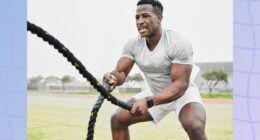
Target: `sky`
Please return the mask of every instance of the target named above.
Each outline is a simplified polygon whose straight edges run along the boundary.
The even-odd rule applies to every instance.
[[[104,0],[100,1],[88,0],[27,0],[28,20],[43,28],[65,45],[85,66],[88,71],[94,76],[99,79],[107,72],[112,71],[115,67],[118,59],[120,58],[124,44],[129,40],[137,36],[138,34],[135,23],[135,13],[137,0]],[[194,54],[194,62],[224,62],[233,60],[233,51],[232,47],[233,29],[232,25],[233,19],[232,0],[161,0],[164,7],[162,26],[165,29],[169,29],[177,32],[186,38],[192,43]],[[60,54],[51,46],[34,35],[28,32],[27,65],[27,77],[41,75],[45,77],[52,75],[61,77],[64,75],[70,75],[81,81],[85,81],[74,67]],[[130,74],[139,73],[139,68],[135,65]]]

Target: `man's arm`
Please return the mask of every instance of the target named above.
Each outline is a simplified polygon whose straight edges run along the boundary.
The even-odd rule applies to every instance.
[[[157,94],[151,97],[153,102],[153,105],[157,105],[161,104],[168,103],[177,99],[182,96],[185,92],[189,84],[190,75],[192,70],[192,65],[184,64],[172,64],[171,67],[170,75],[171,77],[172,83],[160,92]],[[147,101],[144,99],[140,99],[142,100],[137,100],[133,103],[133,107],[131,111],[132,114],[139,114],[139,113],[143,114],[147,111],[148,107]]]
[[[152,97],[155,106],[156,105],[166,103],[173,101],[177,99],[182,96],[185,92],[189,84],[190,75],[192,70],[192,65],[186,64],[172,64],[170,73],[171,75],[172,84],[167,87],[157,94]]]
[[[134,64],[134,61],[127,57],[121,57],[118,61],[116,67],[116,69],[109,73],[105,74],[103,78],[103,82],[109,83],[111,86],[110,91],[111,91],[117,86],[122,85],[125,81],[128,74],[131,70]]]

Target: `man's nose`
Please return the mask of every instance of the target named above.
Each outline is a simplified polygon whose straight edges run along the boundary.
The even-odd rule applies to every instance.
[[[141,25],[144,24],[144,20],[141,18],[140,17],[137,21],[137,25]]]

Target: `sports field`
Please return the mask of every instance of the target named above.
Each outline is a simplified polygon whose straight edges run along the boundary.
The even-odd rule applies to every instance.
[[[83,140],[86,138],[87,126],[91,110],[93,105],[97,99],[97,95],[69,94],[30,93],[29,93],[28,96],[28,140]],[[207,115],[207,123],[206,130],[209,140],[233,140],[233,107],[231,99],[204,99]],[[171,113],[157,125],[155,125],[151,122],[134,125],[130,127],[131,139],[134,140],[188,140],[186,134],[179,123],[175,114]],[[101,109],[100,109],[95,128],[95,133],[94,140],[111,140],[110,117],[117,107],[106,101],[105,101]],[[115,95],[125,101],[130,95],[128,94],[123,96]]]

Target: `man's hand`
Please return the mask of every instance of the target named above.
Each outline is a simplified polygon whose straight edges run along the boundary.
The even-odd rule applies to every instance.
[[[110,85],[109,93],[110,92],[112,92],[115,88],[117,84],[117,79],[114,75],[110,73],[106,73],[103,77],[103,84],[106,83]]]
[[[133,106],[131,110],[131,114],[134,115],[141,115],[145,114],[148,110],[148,108],[147,103],[145,99],[140,99],[136,100],[132,102],[133,104]]]

